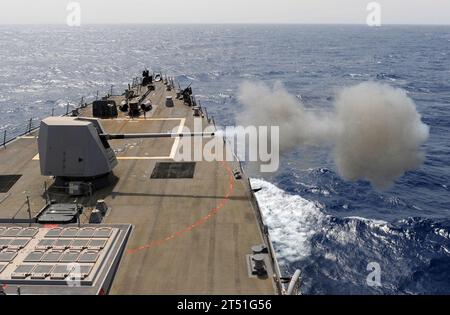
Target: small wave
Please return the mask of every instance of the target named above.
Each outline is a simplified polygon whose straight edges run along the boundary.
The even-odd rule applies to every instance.
[[[387,79],[392,81],[396,81],[396,80],[400,79],[400,76],[399,76],[395,74],[381,73],[379,73],[376,75],[377,79]]]
[[[430,266],[435,264],[434,259],[447,259],[449,252],[449,222],[445,220],[441,222],[417,217],[413,217],[392,222],[356,216],[351,216],[340,218],[323,213],[324,207],[317,203],[289,193],[262,179],[251,179],[252,188],[262,188],[256,194],[265,222],[268,226],[277,256],[283,268],[299,268],[303,270],[304,283],[301,291],[308,294],[326,293],[330,294],[375,294],[448,292],[448,283],[439,289],[431,288],[432,281],[422,277],[420,282],[423,287],[417,287],[414,278],[420,274],[426,273]],[[364,284],[368,273],[366,267],[369,262],[377,262],[381,265],[384,277],[381,287],[370,287]],[[314,169],[315,172],[326,172],[326,169]],[[445,267],[443,271],[446,277],[449,272]]]
[[[291,195],[274,185],[262,179],[251,179],[251,184],[254,188],[258,187],[263,189],[255,194],[261,209],[264,219],[268,227],[276,250],[281,262],[294,262],[305,258],[309,256],[311,251],[310,239],[321,229],[322,222],[327,216],[321,212],[320,207],[317,203],[307,200],[297,195]]]
[[[355,216],[348,216],[350,217],[346,217],[346,219],[352,219],[362,221],[369,225],[375,226],[379,226],[388,225],[388,222],[387,222],[383,220],[369,219],[361,217]]]
[[[349,74],[345,74],[344,77],[357,78],[361,78],[365,76],[367,76],[367,74],[355,73],[347,73]]]

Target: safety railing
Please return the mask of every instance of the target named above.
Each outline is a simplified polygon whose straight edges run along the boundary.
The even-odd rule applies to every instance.
[[[74,110],[78,110],[86,106],[88,103],[99,99],[99,93],[98,89],[94,95],[86,96],[82,96],[78,101],[74,102],[68,102],[63,106],[58,106],[50,108],[48,112],[43,112],[42,116],[29,118],[21,123],[15,124],[11,124],[7,126],[0,128],[0,146],[6,147],[6,145],[16,139],[27,135],[38,129],[42,120],[43,119],[49,116],[67,116],[71,115]],[[107,96],[114,96],[114,85],[111,85],[110,89],[106,95]],[[139,78],[134,78],[133,82],[139,83]]]
[[[84,96],[78,101],[74,103],[69,101],[66,106],[60,106],[51,108],[49,112],[39,117],[33,117],[28,119],[22,123],[7,126],[0,129],[0,146],[6,147],[7,144],[16,139],[27,135],[39,128],[41,120],[49,115],[52,116],[66,116],[71,115],[73,110],[81,109],[89,102],[100,99],[100,97],[98,89],[94,95]],[[129,87],[135,88],[140,86],[142,82],[142,78],[138,77],[134,77]],[[108,92],[105,96],[107,97],[114,96],[120,96],[120,94],[114,94],[115,90],[115,86],[111,85]],[[176,83],[171,81],[172,87]]]

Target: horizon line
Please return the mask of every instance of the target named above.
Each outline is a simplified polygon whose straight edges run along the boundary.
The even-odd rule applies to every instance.
[[[124,25],[315,25],[338,26],[344,26],[348,25],[357,26],[367,26],[372,28],[365,23],[347,22],[123,22],[119,23],[109,22],[91,22],[87,23],[82,23],[80,27],[86,26],[109,25],[113,25],[117,26]],[[378,28],[385,26],[450,26],[450,21],[448,24],[442,23],[384,23],[379,26],[373,28]],[[64,23],[56,23],[52,22],[48,23],[44,22],[32,23],[0,23],[0,26],[31,26],[35,25],[44,26],[68,26]]]

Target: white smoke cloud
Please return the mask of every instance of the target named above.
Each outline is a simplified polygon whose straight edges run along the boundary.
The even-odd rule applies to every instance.
[[[329,112],[314,113],[305,109],[302,103],[295,97],[288,93],[282,85],[277,82],[272,88],[261,82],[253,83],[245,81],[240,88],[239,99],[244,107],[243,113],[236,119],[240,125],[280,125],[280,149],[283,153],[301,145],[331,147],[339,175],[346,180],[354,181],[361,179],[370,181],[372,185],[379,189],[388,189],[394,181],[408,171],[418,168],[424,160],[424,153],[420,147],[428,138],[430,128],[421,122],[421,115],[417,112],[414,102],[406,95],[405,91],[374,82],[368,82],[344,89],[338,94],[333,111]]]

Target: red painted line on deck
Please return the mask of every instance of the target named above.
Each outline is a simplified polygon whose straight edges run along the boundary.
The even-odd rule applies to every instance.
[[[173,240],[182,236],[205,223],[218,213],[220,209],[222,209],[228,201],[234,189],[234,178],[231,169],[225,160],[220,163],[222,163],[227,172],[228,176],[229,183],[227,192],[221,201],[204,216],[195,222],[191,225],[172,234],[168,236],[163,239],[153,241],[149,243],[136,248],[127,250],[127,254],[133,254],[139,251],[156,247],[161,245],[169,241]]]

